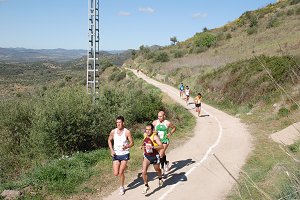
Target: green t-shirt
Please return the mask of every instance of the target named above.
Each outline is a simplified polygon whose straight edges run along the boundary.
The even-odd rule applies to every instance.
[[[161,124],[159,121],[158,119],[155,127],[156,132],[157,130],[157,134],[160,139],[162,143],[169,143],[169,138],[167,136],[168,132],[168,128],[166,124],[166,120],[164,120]]]

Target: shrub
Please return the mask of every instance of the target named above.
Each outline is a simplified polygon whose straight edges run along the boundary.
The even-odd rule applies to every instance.
[[[198,54],[206,51],[208,48],[206,47],[200,46],[202,47],[195,47],[193,50],[194,53]]]
[[[174,58],[178,58],[183,57],[184,53],[183,51],[177,50],[174,54]]]
[[[289,150],[293,152],[293,153],[297,153],[299,151],[300,147],[299,148],[299,143],[295,143],[293,144],[288,146]]]
[[[239,28],[240,27],[244,26],[246,22],[244,18],[245,17],[241,17],[237,19],[236,24]]]
[[[226,33],[226,39],[228,39],[232,38],[232,36],[229,32],[227,35]]]
[[[159,52],[155,55],[154,60],[154,62],[168,62],[170,60],[169,55],[165,52]]]
[[[249,18],[250,22],[249,27],[256,27],[258,25],[258,21],[256,16],[255,15],[251,15],[250,20]]]
[[[91,100],[86,93],[78,88],[64,88],[59,91],[47,91],[43,100],[38,102],[36,106],[37,113],[34,118],[35,124],[32,131],[32,136],[36,142],[35,144],[41,152],[51,157],[55,157],[70,154],[75,151],[95,149],[98,146],[97,141],[99,130],[99,117],[95,118],[96,116],[92,114],[94,109],[93,108]]]
[[[280,117],[284,117],[288,116],[289,112],[290,111],[286,108],[280,108],[278,112],[278,114]]]
[[[149,60],[155,57],[155,53],[151,51],[149,51],[149,52],[144,54],[144,58],[148,60]]]
[[[249,35],[253,35],[251,34],[257,33],[257,28],[255,27],[251,27],[247,29],[247,34]]]
[[[11,149],[12,153],[17,154],[25,153],[27,149],[30,145],[29,144],[30,141],[29,136],[29,132],[28,130],[32,127],[33,123],[33,118],[34,109],[32,101],[25,101],[23,102],[21,98],[20,100],[13,101],[1,104],[1,116],[0,127],[8,134],[7,136],[10,141],[9,146]]]
[[[291,0],[290,3],[290,5],[294,5],[300,3],[300,0]]]
[[[104,71],[108,68],[113,66],[114,65],[110,62],[112,61],[110,61],[106,58],[102,59],[100,61],[100,70],[103,71]]]
[[[1,143],[0,148],[0,185],[6,181],[7,179],[11,179],[15,174],[19,174],[20,170],[20,166],[25,166],[32,161],[26,158],[31,157],[35,150],[32,148],[30,134],[30,130],[33,125],[33,115],[35,111],[33,107],[34,103],[30,101],[22,101],[25,100],[21,98],[14,101],[12,99],[8,102],[1,102],[0,107],[0,139]]]
[[[113,73],[109,76],[109,80],[112,81],[118,82],[122,80],[126,77],[126,72],[122,71],[118,69],[114,69]]]
[[[194,37],[195,38],[194,45],[197,47],[206,47],[208,48],[215,45],[217,41],[217,37],[214,35],[207,32],[203,32],[205,33],[196,33]]]
[[[297,110],[298,109],[298,105],[296,103],[292,104],[292,105],[290,109],[293,111],[293,110]]]
[[[117,73],[117,75],[115,77],[115,81],[119,82],[119,81],[123,80],[126,76],[126,72],[124,71],[119,72],[121,73]]]
[[[279,25],[279,22],[277,17],[274,17],[270,19],[267,24],[266,28],[271,28],[275,27]]]
[[[294,10],[293,9],[289,9],[286,14],[288,16],[290,16],[294,14]]]
[[[300,7],[296,9],[295,13],[296,15],[300,15]]]

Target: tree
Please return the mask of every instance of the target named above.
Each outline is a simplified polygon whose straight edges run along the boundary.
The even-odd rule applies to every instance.
[[[174,36],[170,38],[170,40],[172,43],[172,45],[175,45],[178,41],[176,36]]]

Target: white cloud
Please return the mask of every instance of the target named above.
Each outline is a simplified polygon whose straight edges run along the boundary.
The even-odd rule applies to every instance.
[[[195,13],[191,16],[194,18],[203,18],[207,17],[207,13],[202,13],[198,12],[200,13]]]
[[[0,3],[8,1],[6,0],[0,0]]]
[[[153,13],[156,11],[152,8],[149,7],[145,8],[139,8],[140,13],[141,12],[149,13]]]
[[[121,16],[130,16],[131,14],[131,13],[123,11],[120,11],[119,14]]]

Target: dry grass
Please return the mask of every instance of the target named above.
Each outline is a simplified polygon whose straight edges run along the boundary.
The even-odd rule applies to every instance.
[[[190,68],[202,66],[209,66],[213,68],[224,66],[229,63],[239,60],[253,58],[254,55],[259,55],[263,54],[268,56],[281,55],[282,53],[299,56],[300,54],[299,48],[300,46],[300,15],[295,15],[286,16],[287,11],[290,9],[299,9],[300,5],[295,5],[293,6],[272,6],[269,8],[272,12],[264,15],[264,17],[259,18],[259,22],[257,28],[257,33],[250,35],[247,34],[247,24],[241,27],[236,27],[235,22],[231,22],[223,27],[210,30],[211,33],[216,35],[220,34],[222,35],[231,34],[233,38],[219,40],[216,47],[213,47],[204,52],[197,54],[187,54],[180,58],[171,58],[170,62],[162,63],[152,63],[148,61],[146,62],[140,56],[137,62],[142,67],[158,69],[163,74],[174,70],[178,68],[188,67]],[[175,46],[166,47],[163,51],[171,53],[170,52],[180,49],[187,49],[192,43],[193,39],[191,38],[179,43]],[[274,27],[267,29],[267,25],[270,19],[276,17],[278,20],[278,25]]]

